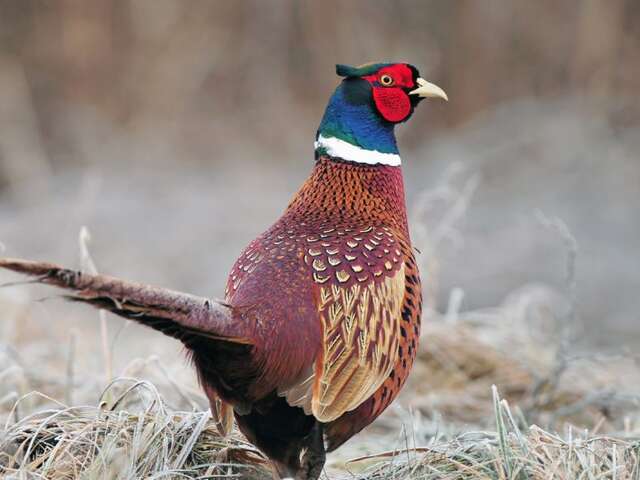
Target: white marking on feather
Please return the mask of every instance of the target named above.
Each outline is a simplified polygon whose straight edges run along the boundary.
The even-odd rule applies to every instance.
[[[325,137],[320,135],[314,144],[315,149],[324,148],[328,155],[348,161],[372,165],[379,164],[394,166],[401,166],[401,160],[398,154],[384,153],[374,150],[368,150],[345,141],[334,137]]]

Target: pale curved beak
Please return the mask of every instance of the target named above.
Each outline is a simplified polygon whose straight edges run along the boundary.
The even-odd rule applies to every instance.
[[[428,82],[422,78],[417,78],[416,82],[419,87],[409,92],[409,94],[413,94],[418,95],[425,98],[431,97],[435,97],[443,99],[448,102],[448,97],[446,93],[441,88],[436,85],[432,83]]]

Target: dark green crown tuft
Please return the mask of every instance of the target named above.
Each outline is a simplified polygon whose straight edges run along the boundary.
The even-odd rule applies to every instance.
[[[342,64],[336,64],[336,72],[338,76],[345,77],[359,77],[364,76],[371,75],[375,73],[381,68],[385,66],[390,65],[390,63],[370,63],[362,65],[356,67],[348,65]]]

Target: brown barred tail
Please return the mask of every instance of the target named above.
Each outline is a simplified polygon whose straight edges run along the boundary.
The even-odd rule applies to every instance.
[[[118,315],[148,326],[180,340],[188,346],[195,341],[201,341],[207,339],[234,343],[249,344],[249,340],[229,334],[233,313],[231,307],[218,301],[166,289],[123,280],[105,275],[93,275],[69,269],[50,263],[8,258],[0,258],[0,267],[12,271],[33,277],[33,282],[55,286],[76,293],[65,298],[90,304],[97,308],[110,311]]]

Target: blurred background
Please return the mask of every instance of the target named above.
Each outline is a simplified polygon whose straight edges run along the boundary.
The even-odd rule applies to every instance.
[[[414,240],[419,249],[426,292],[432,309],[425,321],[477,312],[480,319],[506,305],[529,307],[517,299],[545,298],[541,308],[557,311],[561,330],[571,323],[571,340],[578,348],[620,351],[640,346],[640,155],[640,3],[632,0],[393,1],[177,1],[4,0],[0,2],[0,241],[3,255],[47,259],[79,267],[78,231],[86,225],[93,236],[89,248],[99,271],[210,296],[222,296],[227,273],[240,250],[276,218],[313,166],[312,141],[325,105],[337,82],[334,64],[388,60],[415,63],[423,76],[448,91],[450,102],[424,102],[409,123],[398,128]],[[40,296],[29,288],[0,289],[3,312],[18,320],[0,325],[0,339],[22,358],[41,358],[44,371],[73,350],[80,371],[103,370],[96,313],[52,299],[34,303]],[[182,354],[175,343],[114,319],[109,323],[114,372],[120,374],[133,357],[157,354],[169,365]],[[41,346],[54,343],[59,352],[44,355]],[[180,375],[192,375],[180,360]]]

